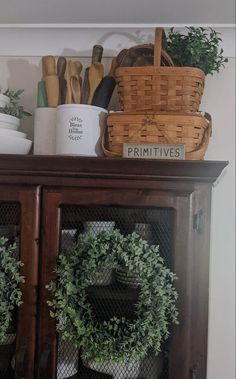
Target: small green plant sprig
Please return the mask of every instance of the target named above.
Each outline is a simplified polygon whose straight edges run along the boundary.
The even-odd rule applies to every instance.
[[[161,343],[168,338],[172,323],[177,323],[177,313],[176,304],[177,294],[172,282],[176,277],[165,265],[160,255],[158,246],[151,246],[138,235],[134,233],[124,236],[115,228],[114,230],[102,232],[96,235],[90,234],[80,235],[76,244],[69,255],[60,255],[57,269],[57,281],[50,283],[47,287],[51,295],[51,300],[47,303],[52,307],[51,316],[56,318],[57,329],[62,335],[62,339],[69,340],[78,348],[83,348],[83,358],[90,360],[94,360],[99,364],[107,361],[108,357],[110,362],[124,362],[128,360],[138,360],[143,358],[151,347],[158,354],[161,348]],[[86,289],[92,282],[98,278],[102,270],[115,270],[120,268],[125,269],[138,277],[140,284],[139,294],[136,306],[136,319],[132,320],[114,315],[111,319],[104,321],[97,321],[87,297]]]
[[[174,28],[171,28],[164,43],[164,48],[173,60],[176,66],[196,67],[202,69],[205,75],[220,71],[220,68],[225,66],[223,65],[229,60],[223,57],[223,49],[220,49],[219,44],[221,41],[220,34],[211,28],[196,27],[187,27],[188,32],[184,34],[174,30]]]
[[[0,113],[2,113],[16,117],[20,119],[27,117],[32,115],[32,114],[24,110],[23,106],[19,104],[20,99],[20,95],[25,91],[21,89],[19,90],[13,90],[7,89],[4,93],[3,91],[3,95],[8,96],[10,99],[10,105],[8,105],[4,107],[0,107]]]
[[[5,341],[7,336],[7,331],[11,323],[13,318],[13,314],[15,307],[20,305],[21,303],[22,294],[20,289],[19,284],[24,282],[24,278],[20,273],[20,269],[23,264],[16,257],[16,244],[9,244],[9,240],[1,236],[0,241],[0,341],[1,343]]]

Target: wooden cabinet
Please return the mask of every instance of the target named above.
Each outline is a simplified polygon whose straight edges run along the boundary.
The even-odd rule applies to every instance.
[[[14,156],[0,156],[0,206],[7,204],[17,204],[14,219],[9,221],[19,226],[20,241],[19,245],[20,257],[24,264],[23,272],[27,281],[22,285],[24,304],[19,308],[17,320],[16,357],[16,377],[28,379],[82,378],[113,378],[104,374],[94,374],[83,366],[78,351],[73,351],[68,359],[68,353],[71,347],[67,345],[67,363],[63,362],[63,347],[56,333],[54,320],[49,317],[48,293],[44,286],[55,277],[54,269],[57,262],[58,252],[62,250],[69,254],[75,237],[89,223],[111,223],[125,234],[141,228],[152,243],[158,244],[166,262],[177,275],[176,287],[178,292],[179,325],[174,327],[166,350],[167,354],[161,378],[178,379],[206,379],[207,343],[209,267],[209,252],[211,189],[214,182],[228,162],[190,161],[159,161],[78,157]],[[134,378],[146,379],[159,378],[155,368],[147,369],[144,363]],[[116,293],[117,300],[132,299],[132,291],[128,291],[125,295]],[[0,207],[1,226],[8,223],[8,212],[3,212]],[[97,303],[105,301],[101,290]],[[124,373],[114,377],[122,379],[126,377]]]

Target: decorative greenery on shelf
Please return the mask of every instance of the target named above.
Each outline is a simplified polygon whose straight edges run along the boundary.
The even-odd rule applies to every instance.
[[[8,105],[4,107],[0,107],[0,113],[2,113],[16,117],[20,119],[24,118],[25,117],[31,116],[32,114],[24,110],[23,105],[22,107],[19,103],[20,99],[20,95],[25,91],[21,89],[19,90],[13,90],[7,89],[4,93],[3,91],[3,95],[8,96],[10,99],[10,105]]]
[[[202,69],[206,75],[211,74],[215,72],[219,72],[220,68],[225,66],[223,65],[229,60],[223,57],[223,49],[220,49],[219,45],[221,41],[220,34],[211,28],[196,27],[187,27],[188,32],[184,34],[174,30],[172,27],[168,33],[163,47],[173,60],[176,66],[181,66],[196,67]]]
[[[165,265],[160,255],[158,246],[151,246],[138,235],[134,233],[124,236],[115,228],[111,231],[105,231],[95,235],[88,234],[80,235],[76,244],[69,255],[59,255],[59,263],[56,269],[57,281],[50,283],[47,287],[51,294],[51,299],[48,303],[52,307],[51,316],[56,318],[58,332],[62,332],[62,338],[71,341],[78,348],[82,347],[84,359],[94,360],[98,363],[106,362],[108,356],[110,362],[124,362],[128,360],[139,360],[145,356],[149,348],[153,348],[157,354],[160,350],[162,341],[166,340],[169,335],[169,330],[172,323],[177,323],[177,314],[176,304],[177,294],[172,283],[176,277]],[[132,321],[123,317],[119,318],[114,316],[107,321],[99,322],[95,319],[92,308],[86,296],[86,288],[95,280],[99,278],[101,271],[108,269],[120,269],[125,269],[139,278],[140,283],[139,294],[136,306],[136,319]]]
[[[12,321],[12,318],[15,307],[20,305],[22,303],[21,299],[22,295],[19,284],[24,282],[24,278],[20,273],[20,268],[23,264],[16,257],[16,244],[9,244],[8,239],[1,237],[0,240],[0,342],[4,342],[6,339],[7,331]]]

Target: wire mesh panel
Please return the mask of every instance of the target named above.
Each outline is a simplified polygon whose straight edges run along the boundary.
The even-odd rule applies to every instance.
[[[0,202],[0,238],[3,237],[7,238],[9,244],[16,244],[15,256],[19,259],[19,247],[20,225],[20,204],[11,202],[12,203]],[[12,316],[12,322],[7,332],[7,337],[3,344],[0,343],[0,379],[14,379],[14,360],[16,333],[16,312],[14,312]]]
[[[174,209],[151,208],[107,207],[61,206],[61,213],[60,254],[69,255],[79,235],[89,233],[96,235],[102,231],[117,229],[125,236],[135,231],[143,239],[152,245],[159,245],[159,251],[164,260],[166,265],[170,267],[171,263],[174,220]],[[150,350],[143,360],[130,360],[121,362],[113,362],[108,359],[100,364],[86,358],[83,350],[78,351],[71,342],[62,340],[60,333],[58,339],[57,379],[71,378],[122,379],[168,379],[168,342],[162,346],[162,351],[158,356]],[[86,289],[87,299],[91,306],[95,320],[98,323],[109,320],[114,317],[127,319],[135,322],[136,314],[136,306],[139,296],[139,280],[137,276],[121,269],[115,270],[104,270],[98,279],[91,278],[90,286]]]

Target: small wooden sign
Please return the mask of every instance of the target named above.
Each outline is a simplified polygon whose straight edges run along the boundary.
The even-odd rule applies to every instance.
[[[131,158],[154,159],[163,159],[184,160],[185,158],[185,145],[181,144],[148,144],[142,143],[138,144],[134,143],[124,143],[123,146],[123,157],[127,158]]]

